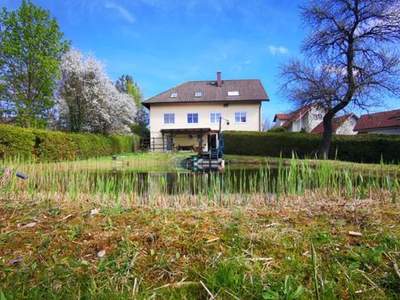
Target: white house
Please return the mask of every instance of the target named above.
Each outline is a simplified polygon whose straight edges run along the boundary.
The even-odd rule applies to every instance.
[[[400,109],[396,109],[398,110],[387,111],[369,114],[362,115],[359,119],[354,129],[356,131],[360,134],[365,134],[370,133],[377,134],[400,135]]]
[[[358,120],[357,116],[351,113],[341,116],[337,117],[332,120],[332,126],[333,134],[340,135],[356,135],[357,133],[354,129]],[[323,122],[322,122],[312,130],[311,133],[320,134],[324,133]]]
[[[325,114],[325,111],[317,106],[307,105],[287,114],[276,114],[274,118],[274,127],[284,127],[290,132],[297,132],[304,131],[310,133],[323,134],[323,118]],[[358,119],[354,114],[349,114],[340,116],[333,119],[333,133],[339,135],[353,135],[358,133],[354,129]]]
[[[261,131],[261,102],[270,100],[260,80],[222,80],[220,71],[218,72],[216,80],[196,81],[186,82],[148,99],[143,104],[150,110],[150,147],[154,150],[194,150],[209,151],[209,146],[216,147],[218,142],[218,133],[225,130],[256,131]]]
[[[307,105],[309,106],[304,106],[292,112],[286,114],[282,113],[276,114],[274,118],[275,123],[273,127],[282,127],[286,128],[290,132],[299,132],[301,131],[310,132],[321,123],[324,115],[324,110],[316,106]]]

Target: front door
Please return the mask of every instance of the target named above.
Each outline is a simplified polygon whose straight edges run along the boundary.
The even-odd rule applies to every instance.
[[[168,151],[172,151],[173,149],[173,137],[170,135],[166,135],[166,150]]]
[[[216,149],[217,147],[217,134],[210,134],[209,137],[208,142],[209,146],[209,150]]]

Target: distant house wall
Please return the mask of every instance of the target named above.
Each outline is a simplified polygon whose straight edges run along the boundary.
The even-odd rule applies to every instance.
[[[312,107],[310,111],[307,113],[305,123],[303,128],[304,128],[306,132],[310,132],[323,121],[323,117],[325,113],[322,109],[314,107]]]
[[[285,120],[283,120],[277,119],[274,124],[273,127],[273,128],[280,127],[285,123]]]
[[[300,119],[295,121],[291,123],[291,125],[288,129],[288,131],[293,132],[297,132],[301,131],[303,124],[303,120],[301,117]]]
[[[318,108],[312,107],[309,111],[296,120],[292,122],[292,123],[288,129],[288,131],[293,132],[298,132],[302,130],[307,131],[305,132],[310,132],[317,126],[322,122],[323,117],[324,113],[323,110],[322,110]]]
[[[395,127],[397,128],[383,128],[369,129],[357,132],[360,134],[366,134],[364,133],[373,134],[379,134],[396,135],[400,135],[400,127]]]
[[[337,128],[336,133],[338,135],[356,135],[357,133],[358,132],[354,131],[354,128],[357,122],[357,118],[353,116],[351,117],[350,117]]]

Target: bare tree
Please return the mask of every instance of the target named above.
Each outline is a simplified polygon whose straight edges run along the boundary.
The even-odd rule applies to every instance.
[[[350,108],[359,108],[364,109],[382,103],[383,96],[389,94],[400,95],[399,77],[400,73],[400,60],[399,51],[394,47],[400,40],[400,0],[311,0],[309,4],[301,8],[303,21],[312,29],[303,44],[302,53],[308,58],[304,61],[294,60],[283,66],[281,70],[281,75],[284,80],[283,89],[290,99],[297,102],[301,105],[316,105],[324,109],[326,113],[323,119],[324,131],[320,151],[321,156],[327,158],[329,152],[332,136],[332,120],[339,111]]]

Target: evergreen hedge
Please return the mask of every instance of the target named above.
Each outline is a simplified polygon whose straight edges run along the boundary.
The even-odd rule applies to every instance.
[[[110,135],[108,136],[85,133],[66,133],[64,132],[22,128],[9,125],[0,125],[0,159],[13,158],[18,157],[22,159],[29,159],[37,161],[54,161],[83,159],[91,157],[95,157],[127,152],[132,152],[136,150],[140,139],[136,136]]]
[[[224,131],[225,149],[225,153],[230,154],[249,155],[279,157],[280,156],[288,158],[294,153],[301,158],[315,158],[322,138],[320,135],[304,133],[274,132],[252,132]],[[334,136],[330,153],[330,158],[347,161],[371,163],[378,163],[382,160],[389,163],[400,163],[400,136],[376,135],[365,134],[367,135],[343,136]]]

